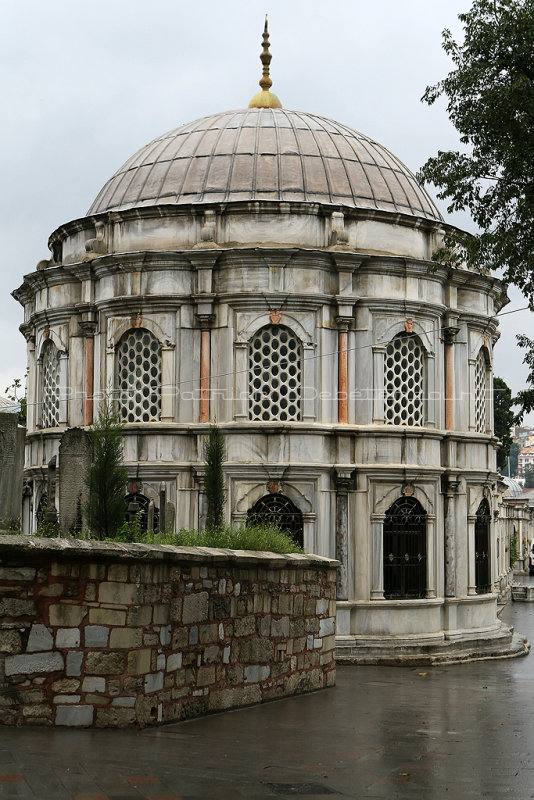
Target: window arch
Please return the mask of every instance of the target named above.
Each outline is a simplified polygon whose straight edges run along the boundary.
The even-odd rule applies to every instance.
[[[284,326],[276,325],[268,325],[258,331],[251,340],[249,346],[249,420],[262,421],[299,421],[302,417],[301,367],[302,357],[302,346],[300,341],[292,331]]]
[[[134,514],[137,519],[141,533],[146,533],[148,529],[150,501],[150,499],[144,495],[139,493],[128,493],[125,498],[127,514],[129,518]],[[159,532],[159,510],[153,503],[153,524],[152,529],[154,533]]]
[[[41,422],[43,428],[51,428],[59,426],[60,410],[60,370],[59,351],[53,342],[49,339],[43,344],[41,359],[41,393],[42,399]]]
[[[149,331],[143,328],[134,328],[127,331],[121,338],[117,346],[116,361],[116,381],[118,400],[118,410],[122,422],[146,422],[159,421],[161,414],[161,345],[158,339]]]
[[[487,499],[483,498],[477,510],[475,522],[475,574],[476,594],[483,594],[491,591],[490,570],[490,526],[491,516],[490,507]]]
[[[426,512],[420,503],[415,498],[404,496],[394,502],[386,513],[383,528],[384,578],[384,597],[388,599],[410,599],[426,597],[427,588],[427,530]]]
[[[421,343],[417,336],[413,334],[400,333],[391,340],[386,349],[384,379],[385,423],[391,425],[420,426],[424,425],[424,351]]]
[[[480,348],[475,363],[475,396],[474,400],[475,416],[475,428],[476,432],[485,433],[488,427],[487,406],[487,376],[488,364],[484,348]]]
[[[297,544],[303,547],[303,518],[301,510],[286,496],[280,493],[264,495],[247,511],[247,525],[262,524],[273,524],[282,531],[288,533]]]

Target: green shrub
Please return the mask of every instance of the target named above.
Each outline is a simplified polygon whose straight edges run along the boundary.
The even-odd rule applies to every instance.
[[[178,546],[216,547],[234,549],[265,551],[284,554],[293,552],[302,553],[303,551],[288,534],[281,531],[275,526],[260,525],[250,526],[241,525],[236,527],[222,527],[199,532],[193,529],[183,530],[176,533],[156,533],[150,532],[136,540],[153,544],[167,544]],[[124,538],[119,541],[129,541]]]

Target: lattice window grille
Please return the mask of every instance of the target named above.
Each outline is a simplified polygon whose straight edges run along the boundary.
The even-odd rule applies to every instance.
[[[249,354],[249,419],[257,421],[297,421],[301,419],[301,344],[297,337],[288,329],[282,326],[273,325],[262,329],[251,339]]]
[[[60,378],[59,353],[53,342],[49,341],[44,346],[42,357],[42,428],[49,428],[57,427],[59,423],[60,397]]]
[[[121,338],[117,350],[117,382],[119,415],[123,422],[150,422],[159,420],[161,413],[161,344],[147,329],[131,329]]]
[[[487,429],[487,370],[486,359],[481,348],[478,354],[475,364],[475,428],[476,432],[485,433]]]
[[[394,338],[388,345],[386,350],[384,380],[385,410],[385,424],[411,426],[422,426],[424,422],[424,361],[423,350],[416,337],[408,335],[401,335]]]

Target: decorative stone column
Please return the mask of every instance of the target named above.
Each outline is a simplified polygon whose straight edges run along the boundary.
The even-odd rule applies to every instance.
[[[200,373],[199,422],[204,423],[209,422],[210,416],[211,382],[211,329],[214,319],[213,269],[220,254],[220,249],[215,240],[217,228],[216,214],[212,211],[207,211],[204,216],[203,225],[200,232],[200,241],[195,244],[189,258],[196,272],[196,292],[193,296],[196,306],[196,316],[201,329],[200,364]]]
[[[459,481],[453,477],[447,476],[444,479],[445,513],[444,534],[444,589],[445,597],[456,597],[456,549],[455,498],[459,485]]]
[[[37,411],[38,393],[38,382],[35,344],[36,340],[34,326],[27,323],[24,323],[19,327],[27,342],[27,348],[28,366],[26,391],[27,395],[26,422],[26,431],[31,432],[36,429],[38,417]]]
[[[468,584],[468,595],[472,596],[476,595],[476,576],[475,553],[475,533],[476,515],[468,515]]]
[[[445,392],[445,428],[453,431],[455,422],[454,417],[454,395],[455,391],[454,378],[454,341],[460,329],[456,326],[452,325],[448,325],[442,329],[442,339],[444,343],[444,370]]]
[[[200,369],[200,388],[199,411],[199,422],[204,423],[209,422],[210,416],[210,405],[211,355],[211,333],[210,326],[213,320],[213,314],[197,314],[201,327]]]
[[[207,516],[207,504],[204,485],[205,477],[205,472],[204,467],[199,467],[194,470],[194,477],[198,487],[198,530],[201,531],[205,529]]]
[[[339,330],[338,335],[338,423],[343,424],[348,424],[348,336],[349,320],[343,317],[338,317],[336,321]]]
[[[386,345],[376,345],[372,347],[373,357],[373,424],[380,424],[384,422],[385,416],[384,381],[384,372],[386,352]]]
[[[165,532],[167,520],[166,519],[166,500],[167,496],[166,483],[162,481],[159,488],[159,528],[160,532]]]
[[[340,567],[337,574],[337,600],[348,600],[348,541],[349,529],[348,496],[349,490],[353,488],[353,471],[349,469],[345,470],[336,468],[335,473],[336,499],[336,558],[340,563]]]
[[[83,311],[79,323],[85,338],[85,364],[84,387],[84,410],[83,417],[85,426],[91,425],[93,421],[94,407],[94,338],[97,326],[95,309],[88,309]]]
[[[45,521],[48,523],[56,524],[58,520],[58,516],[55,502],[56,492],[56,470],[57,460],[55,455],[48,463],[47,476],[47,500],[48,502],[45,514]]]
[[[375,600],[384,599],[384,579],[383,556],[383,526],[385,519],[385,515],[374,514],[371,516],[372,528],[372,575],[371,600]]]
[[[427,517],[427,587],[426,596],[428,599],[432,599],[436,597],[436,568],[435,545],[435,516],[428,514]]]

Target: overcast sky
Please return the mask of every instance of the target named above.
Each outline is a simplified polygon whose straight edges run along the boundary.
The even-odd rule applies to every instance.
[[[186,0],[0,0],[0,99],[3,119],[0,128],[1,207],[0,212],[0,332],[3,345],[0,363],[0,396],[13,378],[25,374],[25,341],[18,331],[23,309],[9,295],[42,258],[48,258],[47,238],[60,224],[84,215],[106,180],[134,151],[158,135],[181,124],[218,111],[245,107],[257,90],[261,69],[259,53],[265,11],[269,14],[274,90],[286,108],[306,111],[333,118],[377,139],[415,171],[438,149],[455,149],[458,141],[442,102],[430,107],[419,102],[426,86],[445,76],[452,66],[441,48],[441,32],[446,26],[461,35],[457,15],[471,6],[470,0],[319,0],[206,0],[194,3]],[[495,371],[516,391],[523,388],[525,372],[514,334],[532,329],[529,311],[502,317],[502,338],[496,350]],[[467,217],[448,217],[443,203],[437,202],[447,220],[469,228]],[[507,311],[527,304],[514,290]]]

